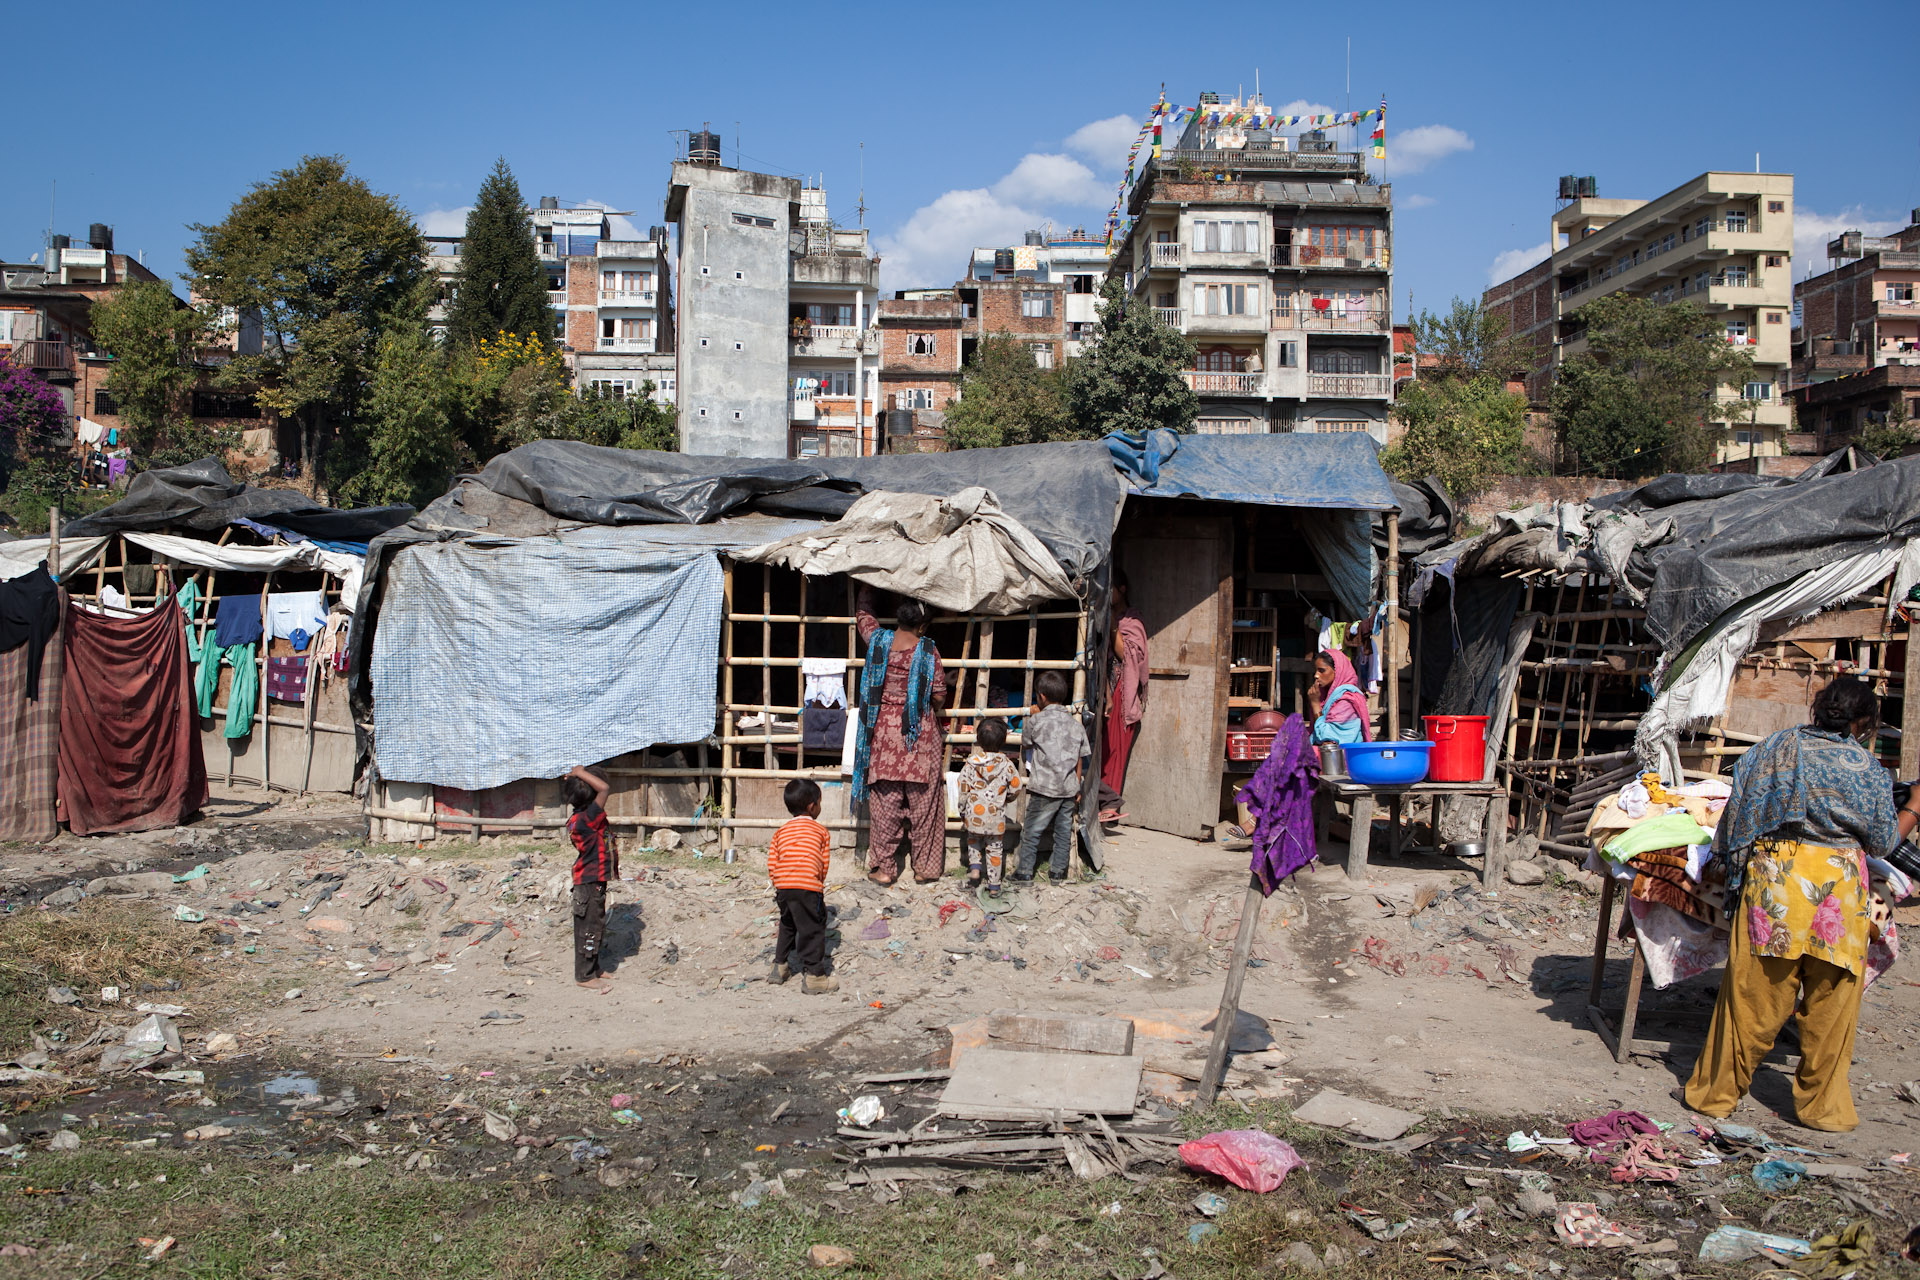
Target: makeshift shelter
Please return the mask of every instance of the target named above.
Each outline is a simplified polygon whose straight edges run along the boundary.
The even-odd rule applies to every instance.
[[[1165,620],[1157,666],[1198,676],[1192,711],[1172,707],[1136,775],[1151,793],[1160,768],[1193,753],[1210,803],[1134,806],[1136,819],[1194,833],[1218,820],[1227,720],[1236,592],[1315,590],[1335,609],[1336,583],[1368,607],[1377,597],[1369,521],[1396,505],[1369,441],[1327,435],[1218,439],[1157,433],[1153,442],[1082,442],[937,454],[792,461],[689,457],[541,441],[502,456],[372,546],[353,642],[355,718],[372,724],[375,838],[424,839],[440,829],[553,831],[565,825],[555,777],[574,764],[604,762],[615,827],[717,826],[723,841],[785,821],[779,792],[792,777],[813,777],[825,789],[828,825],[851,835],[865,824],[846,804],[847,739],[831,713],[854,704],[861,661],[854,607],[857,583],[900,589],[937,605],[932,632],[949,674],[948,749],[964,752],[981,717],[1008,719],[1014,745],[1043,670],[1068,674],[1076,711],[1105,707],[1109,568],[1119,556]],[[1233,555],[1253,553],[1226,525],[1274,509],[1296,514],[1270,526],[1272,571],[1289,584],[1258,587],[1232,573]],[[1082,814],[1090,820],[1098,768],[1090,773]],[[1209,569],[1196,575],[1195,542],[1205,542]],[[1211,521],[1199,536],[1178,521]]]
[[[1736,475],[1670,475],[1595,502],[1509,513],[1483,535],[1428,552],[1414,560],[1410,601],[1422,611],[1424,637],[1437,661],[1422,664],[1422,700],[1435,710],[1469,715],[1490,706],[1491,673],[1517,663],[1517,693],[1506,721],[1489,729],[1503,738],[1500,761],[1519,829],[1565,855],[1585,855],[1584,828],[1597,802],[1641,770],[1656,769],[1670,782],[1720,774],[1750,746],[1787,725],[1806,722],[1811,695],[1837,674],[1865,675],[1883,700],[1887,725],[1879,753],[1903,778],[1920,774],[1920,700],[1904,696],[1920,652],[1909,645],[1909,594],[1920,576],[1920,458],[1880,464],[1845,450],[1794,480]],[[1508,635],[1523,635],[1524,652],[1510,651]]]
[[[322,507],[298,492],[241,485],[212,458],[184,466],[134,476],[124,499],[59,531],[63,645],[86,642],[90,654],[122,648],[85,671],[66,663],[65,684],[91,681],[79,706],[69,692],[56,711],[63,766],[82,761],[70,739],[87,739],[98,769],[62,767],[62,796],[105,787],[137,802],[88,807],[73,829],[137,829],[137,823],[174,825],[190,792],[189,812],[205,798],[205,759],[232,781],[247,778],[280,790],[352,790],[355,764],[354,731],[346,711],[343,627],[357,596],[366,541],[412,515],[411,506],[351,511]],[[151,752],[175,759],[170,705],[174,686],[150,677],[175,662],[158,629],[107,625],[136,622],[177,601],[185,609],[182,664],[190,677],[181,722],[196,740],[191,766],[181,753],[178,768],[154,769]],[[107,715],[103,696],[156,736],[120,742],[143,784],[134,787],[100,751],[121,739],[96,721]],[[48,559],[49,538],[0,542],[0,581],[22,579]],[[0,668],[0,737],[24,743],[30,709]],[[243,618],[251,602],[255,628],[243,643],[223,644],[222,613]],[[149,795],[143,785],[164,775],[180,785]],[[38,741],[53,741],[41,714]],[[0,742],[0,771],[6,768],[9,749]]]

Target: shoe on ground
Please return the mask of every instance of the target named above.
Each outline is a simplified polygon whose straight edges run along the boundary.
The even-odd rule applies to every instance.
[[[986,891],[986,895],[991,899],[997,900],[1001,898],[1003,893],[1003,889],[1001,885],[995,884],[987,886]]]
[[[803,992],[809,995],[830,993],[838,990],[839,984],[837,978],[830,975],[805,975],[803,979]]]
[[[783,984],[791,978],[793,971],[790,965],[786,963],[776,963],[772,967],[767,980],[770,984],[777,985]]]
[[[1006,878],[1008,882],[1017,885],[1023,885],[1032,883],[1034,876],[1031,874],[1022,874],[1016,873]]]
[[[1068,874],[1055,874],[1049,873],[1049,882],[1056,885],[1064,883],[1069,879]]]

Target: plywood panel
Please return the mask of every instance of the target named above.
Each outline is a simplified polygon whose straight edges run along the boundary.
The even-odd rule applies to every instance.
[[[1736,733],[1765,736],[1794,725],[1808,723],[1810,701],[1820,682],[1810,682],[1805,673],[1759,670],[1743,667],[1736,671],[1729,697],[1724,727]]]
[[[1129,575],[1132,599],[1149,632],[1149,699],[1133,752],[1124,793],[1129,823],[1197,839],[1217,820],[1224,755],[1228,651],[1224,640],[1231,622],[1231,526],[1226,519],[1135,520],[1123,533],[1116,562]]]
[[[1056,1115],[1131,1115],[1135,1109],[1145,1057],[1101,1054],[1060,1054],[981,1048],[969,1050],[958,1062],[938,1105],[940,1114],[973,1119],[1049,1119]]]

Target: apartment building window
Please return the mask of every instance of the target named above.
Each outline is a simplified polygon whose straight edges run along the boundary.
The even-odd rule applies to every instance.
[[[1771,254],[1766,256],[1765,261],[1765,265],[1770,268],[1778,268],[1783,266],[1785,262],[1785,255]]]
[[[796,378],[796,389],[823,397],[846,398],[853,394],[854,385],[850,371],[822,371],[816,370]]]
[[[589,381],[588,386],[602,396],[616,400],[622,400],[634,392],[634,382],[630,379],[594,379]]]
[[[1298,342],[1284,341],[1277,344],[1276,349],[1276,367],[1295,367],[1297,363],[1297,352]]]
[[[1314,424],[1315,431],[1321,433],[1363,432],[1369,430],[1371,423],[1363,419],[1346,419],[1315,419]]]
[[[1199,219],[1194,221],[1192,246],[1195,252],[1229,252],[1240,253],[1259,252],[1259,222],[1248,220]]]
[[[894,393],[896,408],[905,410],[934,408],[934,391],[926,388],[910,388]]]
[[[1766,313],[1766,323],[1771,324],[1781,324],[1784,320],[1784,313],[1776,311],[1771,311]]]
[[[1740,208],[1727,211],[1725,218],[1726,229],[1731,232],[1744,232],[1748,230],[1748,213]]]
[[[1310,352],[1310,371],[1317,373],[1344,374],[1362,374],[1375,372],[1373,361],[1366,353],[1346,349],[1335,348]]]
[[[555,272],[548,272],[548,292],[562,292],[565,288],[565,279],[563,274]]]
[[[907,341],[908,354],[919,356],[932,356],[937,353],[936,342],[936,335],[931,333],[909,333]]]
[[[1709,273],[1705,271],[1701,271],[1695,277],[1693,283],[1693,287],[1695,291],[1705,290],[1708,286],[1709,282]]]
[[[854,307],[850,304],[807,304],[807,319],[812,326],[831,326],[850,327],[854,325]]]
[[[1675,286],[1669,285],[1663,288],[1659,294],[1659,302],[1663,304],[1671,303],[1674,299],[1675,295]]]
[[[1733,432],[1733,442],[1737,445],[1753,446],[1764,443],[1765,432],[1746,429],[1738,429]]]
[[[1767,203],[1767,212],[1772,213],[1784,213],[1786,206],[1784,201],[1780,200],[1769,200]]]
[[[1723,284],[1733,287],[1746,287],[1749,283],[1749,275],[1748,268],[1742,264],[1730,264],[1725,268]]]
[[[1630,256],[1622,256],[1616,264],[1614,270],[1619,273],[1623,273],[1629,270],[1634,263],[1634,259]]]
[[[1745,384],[1743,398],[1749,401],[1772,401],[1774,383],[1768,381],[1750,381]]]
[[[1744,320],[1727,320],[1725,327],[1726,340],[1732,345],[1739,346],[1749,345],[1750,340],[1748,323]]]
[[[732,215],[733,221],[739,225],[770,229],[774,226],[773,220],[769,217],[748,214],[736,211]]]
[[[1096,330],[1097,326],[1094,322],[1068,322],[1068,339],[1076,341],[1087,341],[1092,339]]]
[[[1199,434],[1217,434],[1222,435],[1263,433],[1263,426],[1246,417],[1229,417],[1225,418],[1197,418],[1194,424],[1194,431]]]
[[[115,416],[119,412],[117,404],[108,391],[101,389],[96,389],[94,393],[93,412],[96,416]]]
[[[1050,318],[1054,313],[1052,292],[1048,290],[1023,290],[1021,297],[1021,314],[1023,318]]]
[[[1707,235],[1711,227],[1712,220],[1710,216],[1703,216],[1694,224],[1693,233],[1697,238]]]
[[[611,269],[603,269],[601,277],[601,289],[605,292],[614,291],[618,286],[618,273]]]
[[[601,335],[602,345],[610,345],[616,342],[631,342],[649,340],[652,335],[652,320],[643,318],[603,318],[601,322]]]
[[[1196,361],[1196,369],[1203,372],[1229,373],[1242,371],[1241,361],[1236,352],[1229,348],[1213,348],[1200,353]]]
[[[1305,244],[1312,252],[1302,260],[1310,261],[1323,257],[1358,258],[1370,258],[1375,256],[1379,228],[1356,226],[1312,226],[1304,229]]]
[[[1912,303],[1915,299],[1915,285],[1910,282],[1900,283],[1890,282],[1885,285],[1885,301],[1889,303]]]
[[[1036,367],[1042,369],[1050,369],[1054,367],[1054,357],[1052,343],[1037,342],[1029,345]]]
[[[1207,315],[1248,315],[1259,311],[1259,285],[1198,285],[1197,309]]]
[[[1067,277],[1070,287],[1070,292],[1081,295],[1090,295],[1097,292],[1095,276],[1090,274],[1075,274]]]

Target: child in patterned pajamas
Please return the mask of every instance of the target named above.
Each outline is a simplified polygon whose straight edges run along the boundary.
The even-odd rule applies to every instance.
[[[1006,806],[1022,784],[1017,767],[1003,752],[1007,735],[1005,720],[997,717],[982,720],[976,728],[976,746],[961,771],[958,784],[965,834],[965,851],[969,866],[968,886],[977,887],[982,883],[982,854],[984,850],[987,891],[992,898],[1001,896]]]

